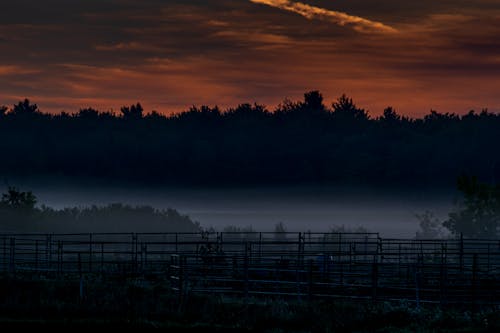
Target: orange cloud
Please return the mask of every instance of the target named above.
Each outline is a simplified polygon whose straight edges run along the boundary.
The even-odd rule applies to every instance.
[[[319,19],[331,22],[338,25],[343,26],[349,25],[353,27],[356,31],[366,33],[371,33],[375,32],[380,33],[394,33],[398,31],[394,28],[379,22],[373,21],[360,17],[347,14],[342,12],[329,10],[322,8],[305,4],[300,2],[296,2],[287,0],[250,0],[251,2],[270,6],[296,13],[308,19]]]
[[[24,68],[20,66],[12,65],[0,65],[0,76],[15,75],[34,74],[40,72],[37,70],[28,68]]]

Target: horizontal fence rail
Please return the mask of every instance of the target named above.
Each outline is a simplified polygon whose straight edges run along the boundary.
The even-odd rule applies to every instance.
[[[405,300],[413,302],[452,303],[477,303],[500,304],[500,240],[446,239],[440,240],[382,239],[377,233],[318,233],[230,232],[204,233],[103,233],[81,234],[0,234],[0,272],[11,275],[34,274],[57,278],[81,277],[90,274],[165,278],[181,299],[193,293],[224,294],[245,297],[292,297],[300,299],[341,298],[384,300]]]

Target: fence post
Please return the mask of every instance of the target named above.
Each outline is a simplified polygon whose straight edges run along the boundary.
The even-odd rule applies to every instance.
[[[61,240],[58,240],[58,274],[61,276],[63,272],[63,245]]]
[[[14,237],[11,237],[10,240],[10,255],[9,272],[14,275],[15,275],[16,268],[15,259],[16,252],[15,245],[16,241]]]
[[[247,241],[245,244],[244,263],[244,267],[245,287],[245,291],[244,289],[245,298],[246,302],[248,300],[249,290],[249,255],[248,251],[249,245]]]
[[[172,290],[176,292],[178,297],[179,309],[180,309],[182,305],[183,295],[183,276],[182,257],[177,254],[173,254],[170,258],[170,278]]]
[[[302,240],[302,234],[303,233],[299,232],[298,237],[297,255],[297,261],[300,261],[301,253],[302,251],[301,250],[302,246],[301,248]]]
[[[36,273],[40,273],[38,272],[39,260],[39,241],[37,240],[35,240],[35,269]]]
[[[313,261],[311,258],[308,263],[308,291],[309,301],[311,301],[313,296]]]
[[[353,271],[352,270],[353,262],[353,258],[354,246],[355,246],[353,242],[350,242],[349,245],[349,272]]]
[[[345,262],[341,259],[343,258],[339,258],[339,260],[338,265],[340,270],[339,273],[339,282],[342,287],[344,283],[344,266]]]
[[[52,236],[49,234],[47,234],[46,237],[46,255],[47,269],[50,270],[52,269]]]
[[[464,265],[464,248],[463,233],[460,233],[460,244],[459,255],[460,269],[460,273],[463,273]]]
[[[7,236],[3,236],[3,269],[4,271],[8,271],[7,251],[6,237]]]
[[[492,244],[488,243],[487,260],[487,269],[489,273],[491,268],[490,263],[490,257],[491,253],[490,246]]]
[[[441,262],[440,282],[441,304],[444,304],[443,305],[447,303],[447,253],[447,248],[446,243],[442,243]]]
[[[175,233],[175,253],[178,254],[178,233]]]
[[[378,256],[376,255],[375,254],[373,258],[372,271],[372,300],[375,301],[377,300],[378,288]]]
[[[143,243],[143,247],[144,259],[143,272],[146,268],[147,270],[148,260],[148,252],[147,243]]]
[[[93,237],[92,233],[89,233],[89,267],[89,273],[93,272],[92,271],[92,267],[93,245]]]
[[[262,232],[259,232],[259,264],[262,260]]]
[[[104,272],[104,242],[101,242],[101,274],[105,273]]]
[[[401,244],[399,241],[398,246],[398,276],[400,280],[402,279],[401,264]]]
[[[341,262],[342,250],[342,233],[339,233],[338,240],[338,253],[339,263]]]
[[[131,236],[131,253],[132,269],[134,272],[137,268],[137,235],[136,233],[132,233]]]
[[[299,303],[301,300],[301,280],[300,273],[303,269],[304,265],[304,249],[305,235],[303,235],[300,231],[299,235],[298,250],[298,255],[297,257],[295,271],[296,269],[296,278],[297,296]]]
[[[79,298],[80,302],[82,302],[84,297],[84,284],[82,267],[81,252],[78,252],[78,263],[79,281]]]
[[[419,255],[417,259],[417,263],[415,273],[415,286],[416,300],[416,304],[418,311],[420,308],[420,291],[421,285],[422,271],[421,273],[423,263],[423,259],[424,258]]]
[[[478,282],[478,254],[474,252],[473,257],[472,277],[472,300],[473,304],[476,304],[477,300],[478,292],[477,294]]]

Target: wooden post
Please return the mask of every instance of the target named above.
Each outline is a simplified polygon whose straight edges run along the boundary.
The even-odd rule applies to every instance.
[[[177,292],[178,295],[179,309],[182,307],[185,293],[187,294],[186,269],[186,262],[185,257],[178,254],[175,254],[170,256],[170,270],[171,274],[170,277],[173,290]]]
[[[441,257],[441,261],[440,282],[440,292],[441,304],[444,305],[447,303],[447,271],[447,250],[446,243],[442,243]]]
[[[369,236],[365,235],[364,246],[364,256],[363,260],[366,260],[367,259],[368,245],[368,237]]]
[[[147,268],[148,262],[148,252],[147,243],[144,243],[143,245],[144,265],[143,270]]]
[[[15,262],[15,258],[16,252],[15,245],[16,241],[14,237],[11,237],[10,240],[10,253],[9,268],[9,272],[14,275],[15,275],[16,266]]]
[[[416,299],[416,303],[417,309],[420,309],[420,292],[421,284],[422,273],[421,271],[422,269],[421,265],[423,264],[423,257],[418,256],[417,263],[415,271],[415,287]]]
[[[249,255],[248,250],[249,245],[247,241],[245,244],[244,261],[244,272],[245,284],[245,288],[244,293],[246,301],[248,300],[249,290]]]
[[[380,263],[383,263],[384,258],[383,251],[383,243],[381,238],[378,238],[378,252],[380,257],[379,259]]]
[[[297,259],[298,263],[300,263],[302,259],[303,249],[302,245],[303,243],[303,239],[302,234],[303,233],[299,232],[298,237],[298,242],[297,255]]]
[[[398,276],[400,280],[402,278],[401,265],[401,243],[398,243]]]
[[[259,263],[261,262],[262,258],[262,232],[259,232]]]
[[[375,301],[377,300],[378,278],[378,259],[377,255],[374,255],[373,259],[372,270],[372,300]]]
[[[58,247],[57,251],[58,255],[58,272],[59,276],[61,276],[63,272],[63,245],[61,240],[58,240]]]
[[[478,254],[474,252],[473,257],[472,277],[472,302],[475,304],[477,302],[478,290]]]
[[[219,232],[221,233],[218,233],[218,243],[220,251],[223,251],[223,232]]]
[[[104,242],[101,242],[101,274],[103,274],[104,270]]]
[[[178,233],[175,233],[175,253],[178,254]]]
[[[46,255],[47,269],[52,269],[52,236],[49,234],[47,234],[46,239]]]
[[[301,281],[299,272],[303,267],[304,262],[303,261],[303,243],[304,241],[302,233],[299,233],[298,252],[297,258],[295,266],[296,274],[296,278],[297,296],[299,303],[301,300],[301,287],[300,285]]]
[[[137,234],[133,233],[131,235],[131,256],[132,266],[132,270],[135,271],[137,267]]]
[[[187,295],[186,286],[187,288],[186,279],[186,261],[184,256],[179,256],[179,294],[181,298],[181,304],[183,304],[185,292]]]
[[[7,251],[6,237],[7,236],[3,236],[3,267],[4,271],[8,271]]]
[[[35,240],[35,269],[36,273],[38,273],[39,259],[39,241],[37,240]]]
[[[342,257],[340,257],[342,254],[342,233],[339,233],[339,245],[338,252],[339,250],[338,256],[339,254],[339,259]]]
[[[340,281],[339,281],[341,286],[343,286],[344,280],[344,262],[341,260],[339,260],[339,269],[340,267],[339,277]]]
[[[351,241],[349,244],[349,272],[353,271],[352,270],[353,260],[353,249],[354,245]]]
[[[488,243],[487,262],[487,269],[489,273],[491,269],[490,262],[490,257],[491,253],[490,246],[492,244]]]
[[[460,233],[460,243],[459,256],[460,268],[460,273],[463,273],[464,267],[464,248],[463,233]]]
[[[80,302],[82,302],[84,297],[84,283],[83,278],[82,263],[81,254],[82,253],[78,252],[78,263],[79,281],[79,298]]]
[[[297,292],[296,290],[297,295],[297,299],[300,303],[301,299],[301,284],[300,286],[301,281],[300,280],[299,271],[301,267],[301,265],[298,259],[297,259],[295,263],[295,268],[296,282],[296,286]]]
[[[93,245],[93,237],[92,233],[89,233],[89,255],[88,253],[89,259],[89,263],[88,261],[89,269],[89,273],[93,272],[92,271],[92,267]]]
[[[311,301],[313,296],[313,261],[311,258],[308,263],[308,293],[309,301]]]

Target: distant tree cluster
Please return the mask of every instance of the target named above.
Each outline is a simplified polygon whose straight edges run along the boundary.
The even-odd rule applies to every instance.
[[[112,204],[104,206],[78,207],[59,209],[54,209],[46,206],[36,207],[37,198],[31,191],[23,192],[11,186],[7,192],[3,194],[0,203],[0,232],[113,232],[133,231],[138,232],[200,232],[202,229],[198,222],[193,221],[187,216],[181,214],[174,209],[158,210],[148,206],[139,206],[135,207],[121,204]]]
[[[458,189],[463,193],[463,198],[457,205],[454,211],[450,213],[448,218],[442,225],[456,235],[462,234],[463,236],[471,238],[493,238],[500,237],[500,185],[489,184],[481,182],[475,177],[460,176],[458,180]]]
[[[498,146],[500,139],[500,115],[485,110],[479,113],[473,111],[463,116],[432,111],[422,118],[416,119],[400,115],[392,108],[385,109],[382,116],[373,118],[344,94],[328,107],[319,91],[305,93],[303,102],[284,101],[273,111],[260,104],[244,104],[222,111],[218,107],[194,106],[187,111],[167,116],[154,112],[145,113],[140,104],[122,107],[119,114],[87,108],[75,113],[48,114],[40,112],[39,108],[28,100],[22,101],[10,108],[0,106],[0,148],[1,154],[0,173],[2,177],[25,177],[61,176],[159,184],[202,185],[288,184],[308,183],[408,185],[413,184],[452,184],[459,174],[475,174],[481,179],[500,178]]]
[[[420,229],[416,235],[416,239],[438,239],[445,238],[449,236],[482,239],[500,238],[500,184],[489,184],[484,182],[480,182],[477,177],[461,175],[457,180],[457,189],[462,193],[462,198],[458,201],[446,220],[442,221],[435,216],[432,212],[428,211],[422,214],[417,214],[416,217],[419,221]]]

